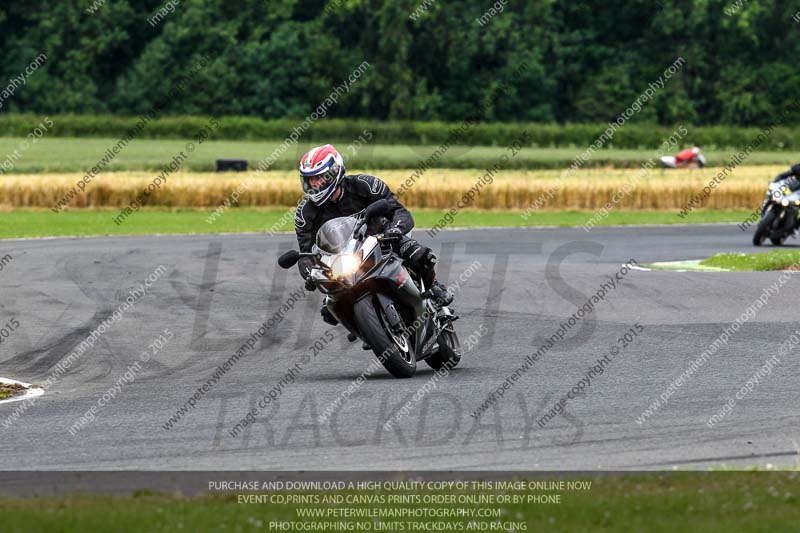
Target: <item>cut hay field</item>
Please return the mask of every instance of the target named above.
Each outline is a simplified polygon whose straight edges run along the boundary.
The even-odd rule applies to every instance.
[[[533,171],[507,170],[500,172],[490,184],[486,184],[470,207],[480,209],[526,210],[540,198],[547,198],[549,191],[555,190],[554,198],[545,202],[540,210],[596,210],[616,197],[615,208],[625,210],[677,210],[684,206],[692,195],[699,193],[720,168],[707,168],[700,170],[654,170],[645,176],[638,169],[589,169],[578,171],[560,183],[560,171],[543,170]],[[252,173],[178,173],[168,177],[161,189],[151,196],[146,205],[170,207],[217,207],[226,200],[230,202],[234,191],[240,190],[238,205],[250,207],[294,206],[301,196],[299,182],[293,171],[269,171],[257,177]],[[54,207],[83,175],[76,173],[18,175],[0,177],[0,207]],[[479,170],[435,169],[427,171],[400,199],[409,207],[450,209],[485,173]],[[702,207],[710,209],[751,209],[759,204],[770,179],[785,168],[781,166],[739,167],[714,190]],[[147,172],[122,172],[100,174],[69,203],[69,208],[119,207],[129,204],[153,179],[156,174]],[[373,172],[384,179],[394,191],[413,173],[409,170],[382,170]]]
[[[23,149],[24,138],[0,137],[0,173],[79,172],[88,170],[97,163],[118,140],[110,138],[43,138]],[[355,170],[416,168],[436,151],[438,145],[385,145],[368,143],[358,147],[345,143],[336,145],[344,156],[349,168]],[[184,169],[194,171],[214,171],[216,159],[227,158],[247,159],[253,169],[257,162],[273,153],[281,143],[276,141],[261,142],[247,141],[208,141],[194,147],[195,151],[187,154]],[[128,144],[116,158],[108,164],[108,171],[156,170],[168,163],[182,151],[186,152],[186,140],[163,140],[137,139]],[[532,147],[524,148],[508,161],[508,168],[525,169],[559,169],[569,167],[585,147],[550,148]],[[501,146],[452,146],[433,165],[439,168],[485,168],[494,164],[508,150]],[[593,167],[635,168],[655,155],[653,150],[623,150],[610,148],[595,152],[584,166]],[[747,160],[748,165],[787,165],[800,161],[800,152],[754,152]],[[290,170],[295,168],[300,158],[310,147],[306,142],[290,146],[270,168],[277,170]],[[710,165],[721,165],[728,160],[735,150],[704,151]],[[7,165],[2,164],[10,157]]]

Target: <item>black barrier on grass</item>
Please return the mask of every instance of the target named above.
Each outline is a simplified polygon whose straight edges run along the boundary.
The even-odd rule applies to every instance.
[[[247,171],[248,167],[248,162],[244,159],[218,159],[216,162],[216,172],[226,172],[230,171],[241,172]]]

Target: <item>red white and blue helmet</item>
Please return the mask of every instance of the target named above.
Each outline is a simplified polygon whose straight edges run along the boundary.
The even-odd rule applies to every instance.
[[[332,196],[339,185],[345,173],[345,167],[342,156],[330,143],[312,149],[301,158],[299,166],[300,177],[304,193],[315,205],[322,205]],[[322,182],[313,187],[310,183],[310,178],[322,178]]]

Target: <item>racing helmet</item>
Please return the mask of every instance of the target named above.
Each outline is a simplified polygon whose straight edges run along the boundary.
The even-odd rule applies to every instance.
[[[299,165],[299,172],[304,194],[316,205],[322,205],[332,196],[339,185],[345,173],[345,166],[341,155],[330,143],[312,149],[301,158]]]

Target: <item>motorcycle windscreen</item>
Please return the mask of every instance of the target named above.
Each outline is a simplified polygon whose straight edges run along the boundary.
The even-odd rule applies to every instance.
[[[322,250],[331,254],[337,254],[341,252],[348,243],[353,233],[357,220],[353,217],[338,217],[330,220],[323,224],[316,236],[316,245]]]

